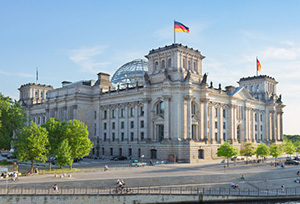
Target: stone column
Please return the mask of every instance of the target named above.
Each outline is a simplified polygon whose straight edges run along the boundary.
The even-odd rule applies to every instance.
[[[149,140],[150,139],[151,139],[150,135],[150,131],[149,130],[151,126],[149,123],[150,122],[149,117],[150,114],[148,113],[150,113],[149,108],[149,99],[143,99],[144,107],[144,127],[145,133],[144,131],[145,136],[144,134],[145,139]]]
[[[167,95],[163,95],[164,102],[165,106],[164,109],[165,107],[164,118],[164,139],[169,139],[169,140],[171,139],[170,130],[170,100],[171,96]]]
[[[283,122],[282,115],[283,117],[283,112],[280,112],[280,140],[283,141]]]
[[[140,124],[138,118],[138,105],[137,101],[134,105],[134,126],[135,124],[134,129],[134,134],[135,138],[134,141],[139,141],[139,133],[138,135],[139,131],[139,128]]]
[[[186,138],[189,140],[191,140],[192,138],[191,132],[192,134],[191,127],[192,129],[191,124],[192,126],[191,121],[191,96],[187,96],[185,97],[186,101]]]
[[[204,138],[205,142],[207,142],[209,138],[208,137],[207,133],[208,129],[208,101],[206,98],[204,101],[204,119],[203,117],[204,121]]]
[[[273,135],[272,133],[273,141],[276,142],[277,141],[276,126],[276,113],[274,110],[272,113],[272,131]]]
[[[211,141],[212,144],[216,143],[215,136],[215,107],[213,104],[211,107],[210,125],[210,129]]]
[[[129,127],[128,120],[129,120],[128,113],[128,104],[125,104],[124,117],[125,117],[124,124],[124,129],[125,127],[124,134],[124,141],[130,142],[129,141],[129,129],[128,125]]]
[[[111,136],[112,132],[111,127],[111,106],[109,106],[109,108],[107,110],[107,138],[110,143],[112,140]]]
[[[116,130],[116,134],[115,136],[118,143],[120,143],[121,140],[120,131],[119,125],[120,127],[119,114],[120,107],[119,105],[115,107],[117,108],[115,109],[116,113],[115,112],[116,116],[115,114],[116,119],[115,126]]]
[[[221,145],[224,141],[223,138],[223,108],[224,107],[220,106],[219,122],[219,141]]]

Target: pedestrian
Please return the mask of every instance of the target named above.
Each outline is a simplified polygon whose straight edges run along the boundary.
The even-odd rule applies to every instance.
[[[300,171],[298,171],[297,173],[298,177],[300,175]]]
[[[283,192],[285,189],[285,185],[283,184],[281,186]]]
[[[59,193],[58,188],[58,184],[54,184],[53,189],[54,192]]]
[[[104,165],[104,171],[107,171],[108,170],[108,166],[106,165]]]

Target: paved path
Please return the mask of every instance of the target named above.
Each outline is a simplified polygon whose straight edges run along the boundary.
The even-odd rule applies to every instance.
[[[103,164],[109,161],[86,160],[74,165],[77,169],[78,166],[84,167],[88,166],[94,168],[87,169],[83,172],[71,173],[72,177],[57,178],[52,174],[39,175],[20,177],[20,182],[16,184],[7,184],[5,180],[0,180],[0,187],[8,185],[11,187],[18,186],[47,188],[53,186],[54,183],[58,183],[60,187],[102,187],[100,188],[114,187],[114,184],[118,178],[123,178],[128,186],[188,186],[208,187],[217,188],[228,188],[232,182],[239,182],[240,188],[253,189],[279,189],[283,183],[287,188],[292,187],[300,187],[300,184],[293,182],[297,177],[296,173],[300,168],[297,166],[287,166],[284,169],[272,167],[268,164],[257,164],[245,165],[241,162],[236,166],[231,165],[227,170],[219,161],[211,161],[200,164],[170,164],[141,167],[137,168],[129,167],[111,168],[105,172],[103,170]],[[243,181],[240,178],[241,174],[245,176],[247,180]],[[268,182],[264,181],[268,178]]]

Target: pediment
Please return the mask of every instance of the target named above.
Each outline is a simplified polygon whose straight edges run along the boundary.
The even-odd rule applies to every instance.
[[[237,98],[241,100],[247,100],[245,99],[252,100],[254,99],[247,89],[246,89],[243,87],[238,87],[232,95],[235,98]]]
[[[164,119],[163,115],[155,115],[153,119],[153,121],[158,122],[163,122],[164,120]]]

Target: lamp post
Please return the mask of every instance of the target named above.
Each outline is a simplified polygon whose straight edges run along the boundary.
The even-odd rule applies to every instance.
[[[142,160],[142,164],[143,162],[144,155],[142,154],[141,156]]]

